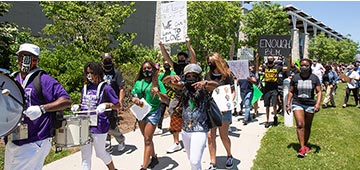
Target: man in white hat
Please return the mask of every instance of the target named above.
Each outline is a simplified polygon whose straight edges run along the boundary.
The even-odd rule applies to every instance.
[[[26,99],[26,110],[23,112],[24,116],[20,126],[20,134],[28,134],[26,135],[14,135],[10,134],[5,140],[6,141],[5,156],[5,161],[4,170],[41,170],[45,159],[49,153],[51,148],[51,142],[53,134],[53,125],[56,112],[70,107],[71,103],[70,97],[60,83],[46,73],[39,73],[40,69],[37,67],[40,54],[40,48],[33,44],[26,43],[21,45],[17,53],[17,60],[20,71],[14,78],[21,84],[24,90]],[[38,84],[42,87],[39,95],[36,88],[34,78],[40,75]],[[18,136],[18,138],[13,138],[13,136]]]

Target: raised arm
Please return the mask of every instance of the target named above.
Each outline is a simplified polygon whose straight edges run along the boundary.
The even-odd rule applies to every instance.
[[[197,64],[196,55],[195,51],[194,50],[191,45],[190,40],[189,36],[188,38],[187,36],[185,40],[186,41],[186,45],[188,49],[190,57],[190,63],[193,64]]]
[[[170,64],[170,66],[174,68],[173,65],[174,67],[174,63],[171,59],[169,55],[161,41],[160,41],[159,45],[161,50],[161,52],[166,61]]]
[[[287,56],[287,63],[286,67],[283,67],[283,71],[285,71],[290,70],[291,66],[291,55]]]

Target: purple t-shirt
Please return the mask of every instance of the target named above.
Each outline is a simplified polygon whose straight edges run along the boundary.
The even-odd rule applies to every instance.
[[[107,102],[115,104],[119,103],[118,98],[115,92],[112,88],[112,87],[108,85],[104,85],[103,89],[99,96],[99,99],[96,99],[97,87],[97,85],[92,84],[88,84],[90,85],[87,85],[87,90],[86,95],[82,94],[81,101],[81,106],[82,104],[81,110],[95,110],[98,105],[102,103]],[[112,113],[110,112],[104,112],[102,113],[98,113],[98,115],[97,126],[90,126],[90,131],[95,134],[99,134],[106,133],[108,132],[110,123],[108,119],[108,115]],[[89,113],[92,115],[96,114],[95,112],[91,112],[93,113]],[[83,93],[84,89],[82,89]]]
[[[42,102],[39,95],[36,94],[34,87],[33,82],[28,82],[26,87],[24,89],[26,100],[27,107],[37,105],[45,104],[53,102],[59,98],[63,97],[67,99],[71,99],[65,90],[60,83],[50,76],[44,73],[40,78],[41,82],[42,92],[45,102]],[[38,118],[34,120],[30,120],[27,116],[24,115],[24,123],[28,125],[28,139],[18,140],[12,142],[17,145],[21,145],[41,140],[45,139],[52,136],[52,130],[55,112],[48,112],[43,114]],[[22,85],[23,81],[20,77],[20,74],[18,74],[15,79]]]

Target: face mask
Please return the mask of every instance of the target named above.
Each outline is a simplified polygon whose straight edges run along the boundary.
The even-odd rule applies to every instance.
[[[169,64],[165,64],[164,67],[165,70],[168,71],[170,70],[170,65]]]
[[[143,73],[144,77],[152,77],[152,70],[143,70]]]
[[[104,69],[107,70],[112,70],[113,66],[113,64],[106,64],[108,65],[104,65]]]
[[[186,64],[185,60],[178,60],[178,64],[181,65]]]
[[[31,65],[32,61],[32,56],[23,56],[23,60],[21,66],[21,71],[25,73],[28,73],[30,70]]]
[[[310,67],[306,67],[302,66],[300,69],[301,73],[306,74],[308,74],[310,71]]]
[[[270,65],[271,65],[275,62],[273,61],[269,60],[268,63]]]
[[[92,74],[90,73],[88,73],[87,76],[88,81],[92,83],[94,83],[94,80],[92,78]]]
[[[189,78],[185,79],[185,86],[187,90],[191,92],[195,92],[196,91],[194,87],[193,85],[192,87],[192,84],[197,82],[197,79],[194,77]]]

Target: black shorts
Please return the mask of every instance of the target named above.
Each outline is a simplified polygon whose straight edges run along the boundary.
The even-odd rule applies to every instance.
[[[263,95],[264,103],[264,107],[274,106],[277,105],[277,100],[278,90],[272,90],[267,92]]]

